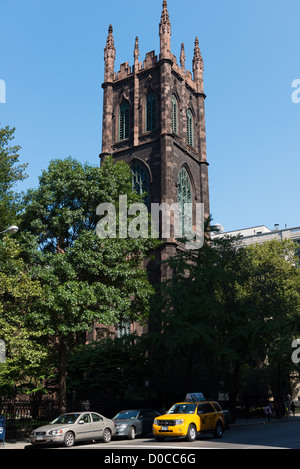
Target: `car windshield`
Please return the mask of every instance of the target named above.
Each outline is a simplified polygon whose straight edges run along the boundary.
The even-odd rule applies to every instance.
[[[126,411],[122,411],[117,414],[114,418],[114,420],[120,420],[131,419],[135,419],[137,416],[139,412],[140,411],[133,410],[130,410]]]
[[[71,413],[69,414],[64,414],[58,417],[51,422],[51,424],[74,424],[77,419],[80,415],[80,413]]]
[[[196,404],[189,404],[184,403],[180,404],[176,404],[171,407],[167,413],[170,414],[192,414],[194,413],[196,408]]]

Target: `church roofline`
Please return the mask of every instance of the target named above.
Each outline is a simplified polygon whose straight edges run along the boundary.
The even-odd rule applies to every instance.
[[[180,62],[178,65],[176,57],[167,47],[170,48],[171,24],[168,11],[167,1],[163,0],[161,19],[159,24],[161,41],[161,48],[159,56],[155,55],[155,51],[146,52],[145,58],[143,62],[139,62],[139,44],[138,37],[135,38],[134,53],[134,64],[131,66],[128,61],[120,64],[118,72],[110,69],[111,74],[109,75],[113,80],[114,83],[118,82],[149,70],[161,65],[167,61],[171,64],[174,72],[176,72],[181,79],[185,80],[192,90],[196,92],[200,90],[203,94],[203,82],[199,88],[199,82],[202,82],[203,66],[203,61],[200,50],[197,36],[195,40],[194,54],[192,62],[192,72],[185,68],[185,63],[184,46],[181,42]],[[115,48],[112,25],[110,25],[108,31],[108,35],[105,50],[107,55],[109,50],[113,57],[115,57]],[[162,38],[167,37],[168,47]]]

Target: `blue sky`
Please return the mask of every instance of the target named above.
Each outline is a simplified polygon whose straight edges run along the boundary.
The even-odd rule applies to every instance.
[[[300,122],[300,103],[292,103],[292,82],[300,77],[299,47],[300,41],[300,0],[167,0],[172,29],[172,52],[179,58],[181,41],[185,44],[187,70],[192,70],[192,60],[195,37],[198,36],[204,63],[204,84],[206,96],[207,153],[209,165],[210,201],[213,221],[221,223],[226,231],[264,224],[272,229],[277,222],[281,228],[299,226]],[[0,103],[0,126],[16,127],[14,143],[22,146],[20,162],[28,162],[28,178],[18,186],[19,191],[36,186],[42,170],[47,168],[51,159],[71,156],[80,161],[98,165],[101,148],[102,116],[102,85],[104,74],[103,54],[109,23],[113,25],[116,50],[116,69],[125,61],[133,64],[134,37],[139,36],[140,62],[144,59],[146,52],[153,50],[159,53],[158,27],[162,8],[162,0],[143,1],[59,0],[0,0],[0,79],[6,83],[6,103]]]

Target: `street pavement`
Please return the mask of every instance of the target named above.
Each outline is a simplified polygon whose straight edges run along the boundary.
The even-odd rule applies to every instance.
[[[255,417],[247,419],[237,419],[236,422],[231,424],[229,428],[234,428],[252,425],[271,425],[279,423],[286,424],[290,422],[295,422],[295,420],[300,421],[300,415],[296,415],[295,417],[289,415],[287,418],[279,419],[273,417],[270,422],[266,423],[265,419],[262,417]],[[0,441],[0,451],[3,449],[11,449],[15,450],[24,449],[31,446],[29,439],[25,439],[19,440],[6,440],[3,447],[3,441]],[[110,446],[108,444],[107,448]]]

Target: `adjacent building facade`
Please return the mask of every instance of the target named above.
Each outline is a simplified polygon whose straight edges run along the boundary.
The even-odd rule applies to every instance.
[[[299,246],[298,253],[300,258],[300,227],[288,228],[286,227],[282,229],[279,228],[279,225],[275,225],[273,230],[263,225],[225,232],[223,228],[219,224],[218,228],[220,232],[213,233],[211,237],[231,236],[235,237],[239,235],[242,245],[246,246],[254,243],[261,244],[265,242],[273,240],[282,241],[288,239],[294,242]]]

